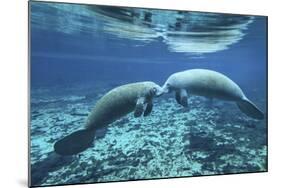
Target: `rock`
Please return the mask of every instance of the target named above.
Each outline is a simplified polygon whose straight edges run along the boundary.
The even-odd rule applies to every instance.
[[[33,186],[38,185],[40,185],[42,180],[48,175],[48,173],[56,170],[64,166],[68,166],[72,161],[73,163],[74,157],[68,156],[70,157],[64,157],[60,156],[53,152],[49,154],[48,157],[43,160],[31,165],[31,181]]]
[[[106,169],[102,169],[101,171],[99,171],[96,173],[94,174],[97,175],[98,177],[102,177],[113,173],[117,170],[114,168],[110,168]]]
[[[188,149],[195,150],[211,150],[213,148],[214,144],[214,139],[212,138],[199,136],[195,135],[191,135],[190,140],[190,148]]]
[[[83,170],[84,168],[84,170],[88,167],[88,163],[84,162],[83,161],[80,165]]]
[[[228,162],[227,165],[223,167],[222,172],[225,173],[234,173],[236,168],[236,167],[232,165],[231,166]]]
[[[133,167],[137,167],[139,164],[140,163],[140,159],[135,159],[137,160],[132,160],[131,164]]]
[[[214,164],[210,162],[207,162],[203,164],[202,167],[203,170],[214,171],[215,169],[214,168]]]
[[[136,130],[141,129],[139,128],[143,125],[139,124],[134,124],[136,125],[132,125],[129,127],[129,131]]]
[[[246,127],[253,129],[257,128],[256,127],[256,123],[250,122],[246,124]]]
[[[247,171],[245,172],[257,172],[261,171],[260,167],[257,165],[252,165],[254,164],[250,165],[247,165]]]

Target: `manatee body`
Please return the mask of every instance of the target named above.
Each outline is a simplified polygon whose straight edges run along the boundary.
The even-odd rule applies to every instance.
[[[264,115],[262,111],[257,108],[245,95],[241,89],[236,83],[226,76],[218,72],[210,70],[204,69],[192,69],[184,71],[175,73],[170,76],[165,83],[162,88],[165,93],[175,91],[176,95],[176,99],[178,103],[185,107],[189,106],[188,105],[187,98],[188,94],[203,96],[210,98],[216,98],[224,100],[236,102],[240,110],[248,116],[257,119],[263,119]]]
[[[134,111],[134,116],[138,117],[142,115],[145,116],[149,115],[152,110],[153,105],[152,102],[154,96],[159,96],[163,93],[162,88],[153,82],[138,82],[120,86],[113,89],[107,93],[100,99],[97,102],[95,106],[92,111],[88,117],[86,124],[83,129],[77,131],[67,136],[55,143],[54,148],[55,152],[61,155],[71,155],[76,154],[83,151],[91,146],[94,139],[95,133],[97,129],[101,128],[106,126],[129,113]]]

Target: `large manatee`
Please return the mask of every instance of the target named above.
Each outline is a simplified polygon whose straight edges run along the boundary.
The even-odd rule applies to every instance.
[[[241,89],[236,83],[226,76],[218,72],[210,70],[204,69],[192,69],[184,71],[175,73],[170,76],[165,83],[162,88],[165,93],[175,91],[176,95],[176,101],[183,106],[186,107],[188,106],[187,98],[188,94],[203,96],[210,98],[216,98],[224,100],[235,101],[240,110],[248,116],[257,119],[263,119],[264,115],[262,111],[254,104],[247,98]]]
[[[86,123],[82,129],[75,132],[67,136],[60,140],[55,143],[54,148],[55,152],[61,155],[71,155],[76,154],[83,151],[91,146],[94,139],[96,130],[102,127],[104,127],[131,112],[134,111],[134,116],[138,117],[142,115],[145,116],[149,115],[152,110],[152,100],[154,96],[159,96],[163,93],[162,88],[153,82],[147,82],[140,82],[123,85],[115,88],[105,94],[102,98],[98,100],[95,106],[90,114]]]

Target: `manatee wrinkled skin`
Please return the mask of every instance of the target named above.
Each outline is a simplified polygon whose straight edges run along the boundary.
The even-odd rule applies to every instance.
[[[257,119],[263,119],[264,115],[262,111],[257,108],[245,95],[241,89],[236,83],[226,76],[218,72],[210,70],[204,69],[191,69],[184,71],[175,73],[170,76],[165,83],[162,88],[165,93],[175,91],[176,95],[176,99],[178,103],[185,107],[188,105],[187,99],[189,94],[207,97],[211,99],[214,98],[230,101],[236,102],[240,110],[248,116]]]

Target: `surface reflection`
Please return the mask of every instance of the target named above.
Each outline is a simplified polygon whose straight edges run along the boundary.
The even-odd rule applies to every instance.
[[[159,40],[166,44],[170,52],[179,52],[193,54],[198,54],[211,53],[223,50],[228,49],[230,45],[235,44],[243,38],[249,25],[255,19],[251,16],[224,14],[206,13],[183,11],[158,10],[135,8],[131,8],[104,6],[83,5],[77,6],[66,4],[64,6],[46,3],[34,5],[37,11],[32,11],[32,24],[42,29],[51,27],[60,32],[71,34],[75,33],[97,35],[102,36],[103,32],[117,37],[123,39],[135,40],[140,41],[144,44]],[[53,16],[47,17],[43,14],[47,11],[53,11]],[[44,7],[40,11],[40,6]]]

